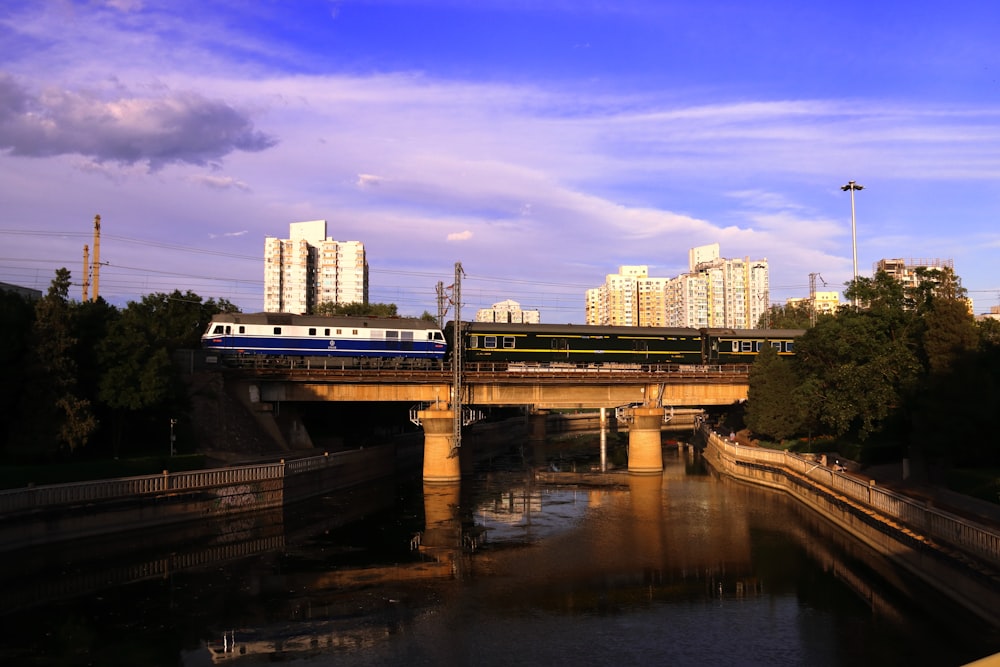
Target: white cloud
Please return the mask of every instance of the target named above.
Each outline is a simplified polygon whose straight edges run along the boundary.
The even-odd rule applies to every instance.
[[[473,233],[469,230],[465,230],[460,232],[449,233],[446,238],[447,241],[467,241],[473,237]]]

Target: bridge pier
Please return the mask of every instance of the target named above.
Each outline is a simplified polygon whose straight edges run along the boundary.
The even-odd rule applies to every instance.
[[[663,421],[664,409],[653,407],[637,407],[632,409],[632,422],[629,428],[628,473],[642,475],[661,474],[663,470],[663,463],[661,443],[661,428]]]
[[[429,483],[453,483],[461,480],[459,450],[455,447],[454,424],[454,411],[450,409],[420,410],[417,415],[424,432],[423,481]]]

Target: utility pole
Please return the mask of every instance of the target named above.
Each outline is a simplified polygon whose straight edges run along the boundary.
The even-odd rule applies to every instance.
[[[90,271],[89,248],[87,244],[84,244],[83,249],[83,271],[82,294],[82,302],[87,302],[89,299],[89,281]]]
[[[99,294],[99,279],[100,257],[100,237],[101,219],[100,215],[95,215],[94,224],[94,255],[92,267],[93,283],[93,291],[92,300],[97,301]]]
[[[437,309],[437,321],[439,328],[444,329],[445,323],[445,317],[447,309],[445,305],[446,296],[445,298],[443,281],[438,281],[436,285]]]
[[[462,380],[463,338],[464,334],[461,317],[461,278],[464,273],[461,263],[456,261],[454,283],[452,290],[452,297],[454,308],[453,347],[452,348],[452,385],[453,435],[453,447],[456,451],[461,445],[461,431],[463,423],[463,393]]]

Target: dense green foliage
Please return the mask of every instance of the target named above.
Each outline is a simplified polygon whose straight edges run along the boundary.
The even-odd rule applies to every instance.
[[[170,419],[179,418],[179,430],[185,427],[183,417],[187,410],[187,395],[170,355],[178,349],[199,347],[201,335],[213,314],[238,310],[228,300],[203,299],[192,292],[150,295],[119,310],[100,299],[81,303],[70,300],[71,275],[67,269],[59,269],[46,295],[33,303],[13,293],[0,292],[0,307],[5,323],[0,344],[3,366],[0,450],[5,461],[38,462],[137,454],[146,451],[167,452]]]
[[[319,305],[315,310],[315,315],[328,316],[355,316],[378,317],[399,317],[396,304],[354,302],[345,304],[328,302]]]
[[[926,271],[918,288],[909,289],[883,272],[872,278],[860,278],[850,284],[844,295],[862,306],[843,306],[835,317],[822,317],[796,343],[796,357],[787,359],[761,352],[752,370],[745,418],[747,425],[757,436],[774,440],[821,436],[852,439],[861,442],[894,440],[916,459],[941,466],[1000,464],[1000,445],[994,435],[994,415],[1000,412],[1000,331],[993,321],[978,324],[970,314],[959,279],[950,269]]]

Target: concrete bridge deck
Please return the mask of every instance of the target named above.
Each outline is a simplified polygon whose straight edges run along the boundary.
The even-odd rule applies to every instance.
[[[651,402],[680,407],[723,405],[746,399],[749,367],[744,365],[702,367],[656,366],[628,369],[589,366],[576,368],[558,367],[510,367],[500,364],[478,364],[466,369],[463,375],[462,404],[476,406],[513,406],[530,405],[540,408],[597,408]],[[452,372],[446,366],[435,370],[324,368],[308,368],[260,368],[229,371],[239,379],[259,387],[261,400],[267,402],[353,401],[360,402],[450,402]]]

